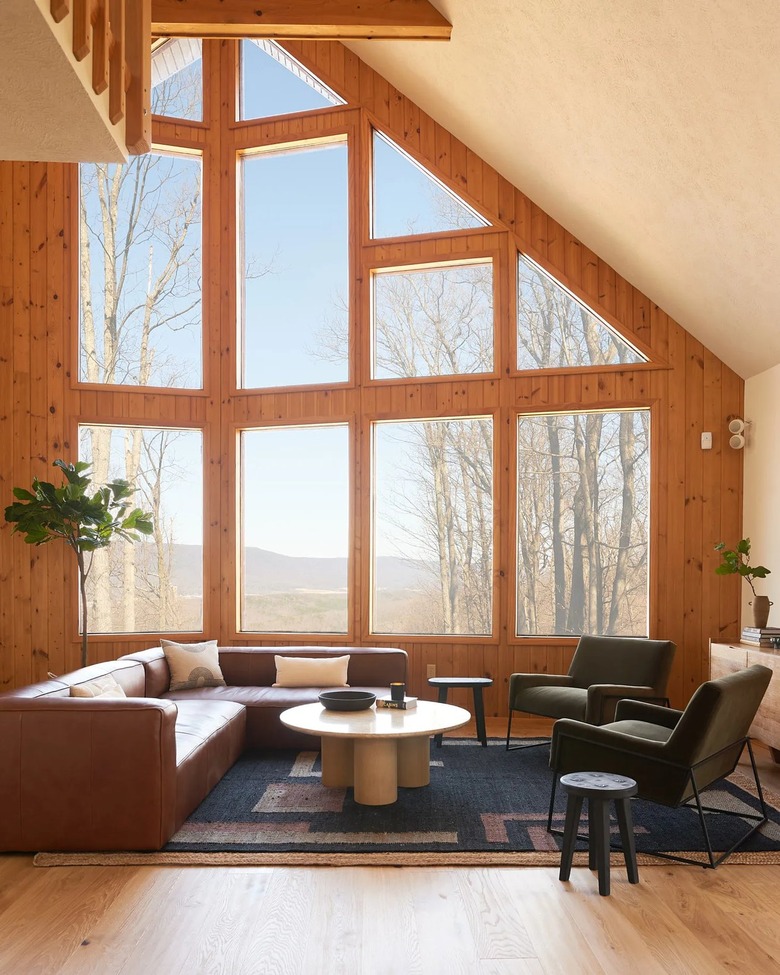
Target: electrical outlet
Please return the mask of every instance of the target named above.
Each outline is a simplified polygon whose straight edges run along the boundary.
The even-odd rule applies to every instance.
[[[427,675],[426,673],[427,678],[432,678],[436,676],[436,664],[428,664],[427,667]]]

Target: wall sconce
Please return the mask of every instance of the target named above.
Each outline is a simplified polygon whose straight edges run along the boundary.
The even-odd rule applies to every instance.
[[[745,429],[745,422],[740,418],[733,418],[728,425],[728,429],[730,434],[729,445],[732,449],[739,450],[744,448],[746,442],[744,433]]]

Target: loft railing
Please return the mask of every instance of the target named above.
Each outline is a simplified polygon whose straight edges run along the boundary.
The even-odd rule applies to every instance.
[[[151,145],[151,121],[150,100],[151,78],[151,0],[50,0],[51,17],[58,23],[70,16],[72,20],[72,44],[74,57],[80,62],[92,54],[92,88],[97,95],[108,90],[110,122],[115,125],[125,120],[125,142],[128,152],[135,155],[149,152]]]

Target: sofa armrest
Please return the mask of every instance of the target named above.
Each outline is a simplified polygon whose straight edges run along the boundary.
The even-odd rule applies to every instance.
[[[569,675],[548,674],[544,673],[526,674],[515,673],[510,675],[509,682],[509,705],[510,709],[514,708],[515,697],[524,690],[537,687],[568,687],[575,686],[573,679]]]
[[[595,684],[589,686],[587,690],[587,703],[585,720],[592,724],[601,725],[615,720],[616,709],[619,701],[626,699],[652,700],[653,703],[662,703],[667,699],[659,696],[656,688],[648,686],[609,684]]]
[[[112,699],[80,699],[64,697],[25,699],[8,696],[0,704],[0,848],[5,851],[135,849],[159,849],[171,835],[175,825],[176,787],[175,727],[178,708],[173,702],[142,698]]]

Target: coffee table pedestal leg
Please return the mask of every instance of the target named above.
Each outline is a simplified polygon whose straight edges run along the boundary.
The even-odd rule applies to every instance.
[[[398,739],[397,745],[398,755],[398,786],[411,788],[427,786],[430,782],[430,740],[428,736],[422,737],[406,737]]]
[[[359,738],[354,740],[354,798],[357,803],[369,805],[385,805],[397,801],[398,767],[397,739],[382,739]]]
[[[353,785],[354,779],[354,743],[352,739],[322,736],[321,744],[322,785],[329,788],[345,788]]]

